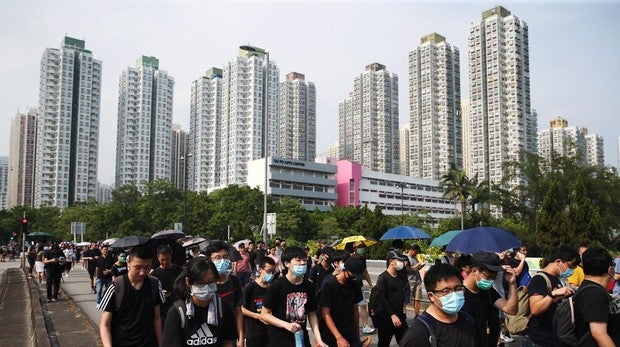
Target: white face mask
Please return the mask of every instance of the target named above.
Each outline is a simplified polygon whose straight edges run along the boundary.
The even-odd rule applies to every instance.
[[[215,283],[213,284],[205,284],[201,286],[196,285],[192,285],[191,288],[191,295],[202,301],[205,301],[211,299],[215,294],[217,290],[217,284]]]
[[[397,261],[395,266],[398,271],[402,270],[404,267],[404,262],[399,260],[400,261]]]

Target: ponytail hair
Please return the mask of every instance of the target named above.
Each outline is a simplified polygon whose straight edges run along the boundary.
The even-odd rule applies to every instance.
[[[217,269],[211,260],[205,257],[197,257],[189,260],[185,267],[184,266],[182,271],[176,279],[173,286],[173,291],[176,297],[184,301],[188,300],[190,296],[190,289],[186,282],[186,277],[190,285],[200,281],[208,272],[212,272],[218,280],[219,276]]]

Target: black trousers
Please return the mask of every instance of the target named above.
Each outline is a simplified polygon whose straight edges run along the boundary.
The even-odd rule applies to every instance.
[[[46,273],[46,281],[47,299],[49,300],[54,299],[58,299],[58,297],[62,272],[53,271],[47,270]]]
[[[391,317],[386,314],[379,313],[371,317],[374,325],[377,329],[378,339],[378,343],[377,347],[389,347],[392,337],[396,337],[396,342],[399,343],[404,334],[408,328],[406,320],[406,315],[403,313],[396,313],[399,318],[400,318],[402,325],[398,328],[393,325]]]

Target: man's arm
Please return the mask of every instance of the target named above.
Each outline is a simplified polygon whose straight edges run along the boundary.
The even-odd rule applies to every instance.
[[[348,342],[342,335],[339,331],[335,324],[331,315],[331,311],[330,307],[323,306],[321,309],[322,317],[331,334],[335,337],[337,342],[339,346],[349,346]],[[354,311],[358,311],[356,308]],[[360,329],[356,329],[357,332]]]
[[[322,340],[319,327],[318,320],[316,315],[316,311],[312,311],[308,313],[308,319],[315,339],[316,345],[318,347],[328,347]]]
[[[504,273],[504,278],[509,284],[509,291],[507,300],[501,297],[494,302],[494,306],[507,314],[512,315],[516,314],[518,311],[518,302],[517,291],[516,276],[512,268],[505,268]]]
[[[364,269],[363,273],[363,277],[367,282],[371,288],[373,287],[371,278],[367,270],[368,269]]]
[[[237,342],[237,346],[239,347],[243,347],[245,339],[244,334],[244,324],[242,310],[242,306],[236,306],[235,309],[235,317],[238,336]]]
[[[525,257],[524,255],[520,253],[516,253],[516,260],[517,258],[520,262],[518,266],[512,269],[517,277],[518,276],[522,273],[524,267],[525,261]]]
[[[298,323],[290,323],[280,319],[276,317],[272,314],[272,310],[263,306],[261,310],[261,314],[262,320],[268,324],[276,327],[281,328],[293,333],[301,328]]]
[[[607,332],[607,322],[589,322],[589,327],[593,338],[596,342],[599,347],[614,347],[615,344]]]
[[[112,312],[103,311],[100,323],[100,334],[103,346],[106,347],[112,347],[111,325],[112,319]]]
[[[162,346],[163,339],[162,338],[162,324],[160,314],[160,305],[158,305],[154,307],[154,313],[153,324],[156,338],[157,342],[157,346]]]

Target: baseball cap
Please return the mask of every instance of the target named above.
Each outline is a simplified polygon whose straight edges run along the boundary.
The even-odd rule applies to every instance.
[[[491,252],[480,251],[473,254],[472,259],[472,266],[474,267],[485,268],[490,271],[495,272],[499,272],[502,268],[500,260],[498,255]]]
[[[400,260],[405,261],[406,259],[403,255],[398,252],[391,250],[392,251],[388,251],[386,258],[387,259],[396,259]]]
[[[344,269],[353,273],[354,274],[359,274],[363,273],[364,267],[364,260],[360,258],[357,258],[351,257],[344,261]]]

